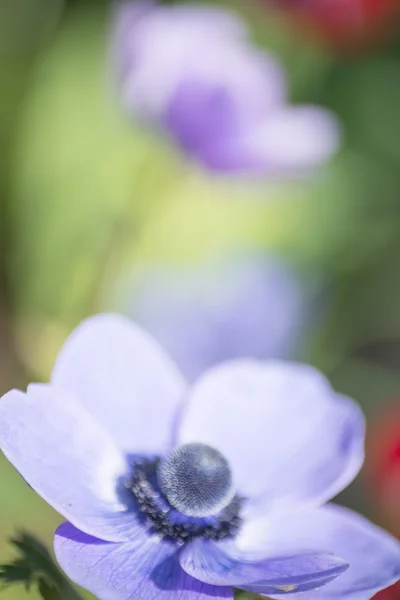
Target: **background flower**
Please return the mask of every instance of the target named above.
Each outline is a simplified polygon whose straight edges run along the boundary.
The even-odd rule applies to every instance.
[[[392,36],[397,26],[395,21],[398,17],[400,6],[398,0],[302,0],[298,1],[292,0],[278,0],[271,3],[283,9],[296,25],[302,27],[324,43],[339,51],[351,51],[364,49],[385,39],[388,35]]]
[[[365,474],[365,481],[369,496],[373,501],[381,521],[395,536],[400,537],[400,513],[399,509],[400,493],[400,405],[395,399],[390,402],[386,402],[374,416],[371,422],[367,438]]]
[[[380,522],[392,532],[396,537],[400,538],[400,513],[399,509],[400,493],[400,408],[399,403],[395,398],[390,401],[386,401],[375,414],[371,421],[366,440],[366,457],[364,473],[364,481],[369,499],[373,504]],[[398,583],[380,592],[375,596],[373,600],[398,600],[400,596],[400,585]]]
[[[379,592],[374,596],[374,600],[398,600],[400,597],[400,584],[399,582]]]
[[[321,294],[319,300],[312,295],[318,291],[307,288],[293,268],[277,257],[270,254],[250,253],[230,256],[217,260],[208,260],[197,266],[156,266],[144,268],[132,286],[131,299],[126,311],[149,331],[171,355],[189,380],[193,380],[211,366],[230,359],[247,357],[260,358],[288,358],[294,356],[307,335],[309,339],[326,303]]]
[[[180,6],[158,6],[154,4],[125,2],[117,9],[113,52],[120,78],[120,86],[124,102],[129,112],[160,127],[172,137],[183,152],[196,159],[209,169],[222,172],[249,172],[291,176],[320,166],[335,152],[339,143],[339,128],[336,119],[327,111],[314,106],[293,106],[288,103],[284,70],[277,60],[251,45],[244,23],[231,13],[200,5]]]

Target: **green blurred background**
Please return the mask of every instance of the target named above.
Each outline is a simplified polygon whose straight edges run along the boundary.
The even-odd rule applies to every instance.
[[[400,398],[400,42],[392,39],[355,54],[340,53],[317,44],[312,37],[293,30],[285,20],[263,9],[247,7],[245,15],[253,29],[254,39],[278,55],[287,67],[292,100],[322,104],[335,111],[343,123],[344,137],[342,151],[311,181],[278,184],[265,181],[233,180],[211,177],[181,158],[167,141],[129,122],[119,106],[110,71],[108,39],[110,10],[105,3],[88,0],[2,0],[0,7],[0,383],[1,393],[32,380],[46,380],[62,340],[83,317],[102,310],[119,310],[122,278],[133,269],[148,262],[195,264],[211,253],[218,255],[231,248],[272,249],[290,261],[301,273],[322,273],[331,281],[332,292],[326,316],[302,352],[309,362],[325,371],[337,389],[358,399],[371,421],[389,400]],[[50,546],[53,532],[60,519],[25,483],[4,459],[0,458],[0,563],[11,555],[6,539],[18,529],[30,529]],[[362,477],[339,499],[384,525],[386,520],[369,496]],[[25,598],[25,590],[15,587],[2,592],[6,600]]]

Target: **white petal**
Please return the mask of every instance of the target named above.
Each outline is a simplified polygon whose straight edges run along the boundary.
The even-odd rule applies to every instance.
[[[66,342],[60,353],[52,374],[52,382],[73,394],[111,436],[125,452],[132,454],[163,454],[172,444],[174,425],[185,388],[184,380],[175,367],[155,341],[143,330],[122,316],[105,314],[88,319],[75,330]]]
[[[183,415],[178,439],[180,443],[203,442],[220,450],[231,463],[238,491],[248,498],[261,498],[273,509],[283,510],[306,503],[320,504],[335,495],[355,477],[363,461],[364,421],[361,411],[355,403],[336,394],[322,374],[308,366],[277,361],[256,362],[248,361],[236,361],[212,369],[195,383]]]

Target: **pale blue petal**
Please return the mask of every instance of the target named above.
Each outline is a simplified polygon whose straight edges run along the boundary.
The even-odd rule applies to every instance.
[[[178,443],[202,442],[217,448],[230,462],[238,492],[248,498],[260,499],[264,509],[274,512],[290,511],[308,504],[319,505],[335,495],[349,484],[361,468],[364,454],[364,418],[359,408],[354,402],[335,393],[321,373],[309,366],[272,360],[264,362],[238,360],[212,369],[195,383],[184,410],[178,437]]]
[[[102,600],[202,600],[210,597],[216,600],[233,599],[232,589],[228,587],[217,587],[203,583],[187,575],[180,566],[178,558],[178,548],[175,543],[162,541],[155,536],[124,544],[106,543],[84,534],[68,523],[63,523],[56,532],[54,546],[56,557],[62,568],[73,581],[85,588]]]
[[[29,386],[27,394],[16,390],[10,391],[0,400],[0,446],[5,455],[32,488],[61,514],[87,533],[112,541],[126,540],[141,533],[142,528],[132,507],[128,506],[121,491],[128,467],[125,457],[118,449],[111,438],[93,419],[89,413],[67,393],[53,386],[38,384]]]
[[[112,437],[117,445],[128,454],[163,454],[172,446],[173,428],[186,386],[181,375],[153,338],[128,319],[120,315],[104,314],[87,319],[74,331],[65,343],[58,357],[52,375],[52,382],[75,396],[95,419]]]
[[[261,559],[252,558],[249,554],[240,552],[234,544],[224,544],[201,540],[196,540],[191,544],[187,545],[182,552],[180,562],[186,572],[202,581],[212,584],[221,585],[231,585],[237,587],[246,587],[246,584],[263,589],[267,587],[272,591],[278,592],[287,586],[292,586],[298,589],[310,589],[320,586],[338,576],[348,568],[348,564],[338,557],[325,553],[311,552],[294,555],[283,555],[271,556]]]
[[[286,515],[272,521],[266,517],[246,523],[235,542],[242,552],[267,554],[273,552],[284,553],[317,548],[340,556],[349,563],[349,570],[319,591],[314,591],[307,594],[307,600],[368,600],[379,590],[389,586],[400,578],[400,543],[384,531],[353,511],[331,504],[315,510]],[[269,596],[273,594],[268,590],[256,590]]]

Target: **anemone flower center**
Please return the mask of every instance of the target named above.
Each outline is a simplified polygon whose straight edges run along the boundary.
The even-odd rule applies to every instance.
[[[197,443],[191,443],[177,447],[159,464],[157,474],[160,487],[170,504],[184,515],[192,517],[204,517],[214,514],[227,506],[235,495],[231,470],[228,461],[219,451],[205,444]]]

